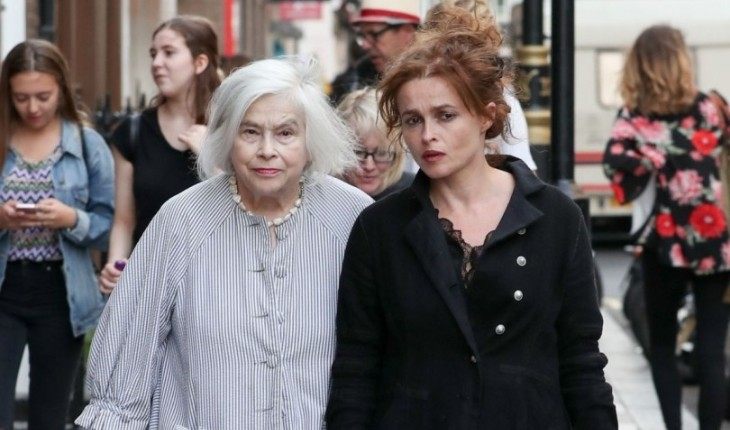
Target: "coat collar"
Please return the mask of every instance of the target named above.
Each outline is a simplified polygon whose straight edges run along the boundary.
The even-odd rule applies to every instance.
[[[436,217],[434,208],[429,197],[429,179],[423,172],[419,172],[409,190],[413,198],[420,203],[420,209],[405,227],[404,236],[426,272],[450,310],[473,352],[477,355],[478,349],[469,321],[464,297],[459,290],[462,283],[452,264],[444,232]],[[488,160],[492,166],[505,170],[513,175],[516,185],[505,212],[490,241],[489,248],[540,218],[544,214],[528,201],[528,196],[544,188],[545,184],[519,159],[508,156],[489,156]]]

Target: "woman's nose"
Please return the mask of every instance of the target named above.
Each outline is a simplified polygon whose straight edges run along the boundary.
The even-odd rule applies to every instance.
[[[360,165],[363,170],[373,171],[376,167],[376,163],[374,162],[374,158],[373,154],[368,154],[365,159],[360,162]]]

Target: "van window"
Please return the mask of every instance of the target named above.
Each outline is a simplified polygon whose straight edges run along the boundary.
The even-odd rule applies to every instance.
[[[625,52],[617,50],[597,50],[598,94],[599,103],[605,108],[617,108],[621,106],[622,102],[620,95],[619,88],[620,80],[625,57]]]

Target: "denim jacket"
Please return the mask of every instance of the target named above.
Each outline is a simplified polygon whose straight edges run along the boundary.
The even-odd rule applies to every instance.
[[[62,157],[54,164],[52,172],[55,198],[76,209],[77,223],[73,228],[59,230],[59,243],[63,258],[63,271],[65,279],[72,329],[75,336],[81,335],[94,327],[105,305],[105,300],[99,289],[90,255],[90,247],[105,250],[113,217],[114,175],[112,155],[103,138],[92,129],[84,128],[85,152],[83,148],[78,125],[63,120],[61,136]],[[10,245],[10,237],[7,230],[0,229],[0,289],[4,279]],[[0,182],[0,188],[17,161],[12,151],[7,151]]]

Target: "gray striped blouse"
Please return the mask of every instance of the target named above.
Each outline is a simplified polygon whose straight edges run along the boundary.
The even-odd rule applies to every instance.
[[[226,175],[220,175],[187,190],[166,203],[145,232],[103,314],[93,342],[88,373],[91,401],[75,423],[90,429],[322,429],[329,385],[329,374],[335,346],[334,328],[338,280],[344,251],[352,224],[360,211],[372,202],[366,194],[329,176],[305,183],[301,208],[290,220],[277,228],[278,244],[272,249],[264,219],[247,215],[231,199]]]

